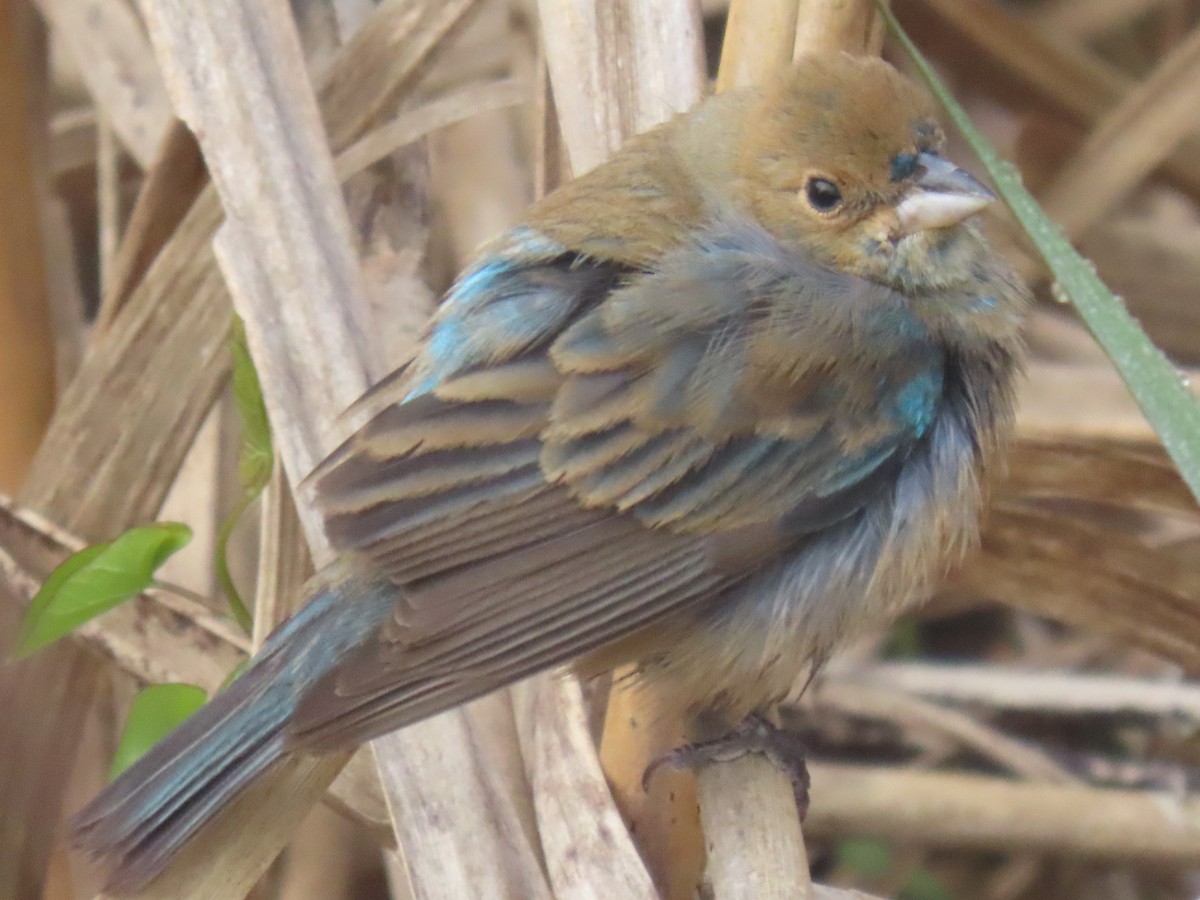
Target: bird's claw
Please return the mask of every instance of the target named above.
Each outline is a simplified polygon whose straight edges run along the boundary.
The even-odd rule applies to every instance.
[[[804,818],[808,809],[810,780],[805,759],[807,751],[797,734],[777,727],[763,716],[755,714],[748,717],[730,733],[714,740],[685,744],[653,760],[644,771],[642,779],[643,790],[647,792],[654,775],[663,767],[679,770],[696,768],[707,765],[733,761],[749,753],[759,753],[791,778],[800,817]]]

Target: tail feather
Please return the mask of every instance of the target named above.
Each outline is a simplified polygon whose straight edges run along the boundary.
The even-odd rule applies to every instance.
[[[286,728],[304,693],[386,621],[396,596],[393,585],[325,572],[309,583],[310,602],[269,638],[246,672],[112,783],[72,820],[73,842],[107,867],[109,890],[134,890],[155,878],[181,846],[228,806],[247,786],[287,757]]]

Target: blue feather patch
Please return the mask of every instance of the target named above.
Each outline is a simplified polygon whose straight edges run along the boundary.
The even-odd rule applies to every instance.
[[[923,371],[915,376],[897,391],[892,403],[892,414],[912,431],[913,435],[918,438],[922,437],[934,420],[943,385],[943,374],[940,368]]]
[[[420,356],[414,363],[414,370],[422,373],[404,399],[409,400],[430,392],[446,379],[478,364],[492,361],[502,349],[536,339],[546,330],[546,316],[539,306],[556,300],[522,282],[521,271],[567,253],[564,246],[527,227],[520,226],[511,230],[496,242],[490,254],[464,272],[448,292],[436,315]]]

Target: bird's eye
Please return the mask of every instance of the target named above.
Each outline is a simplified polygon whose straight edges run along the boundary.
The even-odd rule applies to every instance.
[[[810,205],[819,212],[829,212],[836,208],[842,201],[842,194],[837,185],[828,179],[815,177],[808,180],[805,189],[805,195]]]

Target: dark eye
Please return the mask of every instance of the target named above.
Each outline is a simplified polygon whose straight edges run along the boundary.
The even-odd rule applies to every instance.
[[[842,202],[842,195],[836,184],[824,178],[814,177],[807,182],[805,189],[806,196],[809,203],[815,210],[822,212],[828,212],[836,208]]]

